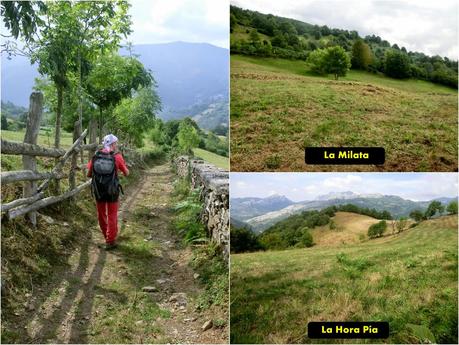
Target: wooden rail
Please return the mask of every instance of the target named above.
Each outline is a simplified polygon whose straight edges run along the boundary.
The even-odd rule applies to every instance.
[[[1,213],[7,213],[9,220],[26,214],[32,225],[36,226],[36,210],[75,196],[90,185],[90,181],[87,181],[76,187],[76,171],[86,167],[77,163],[77,154],[86,151],[90,151],[88,157],[92,156],[98,147],[97,143],[93,142],[87,145],[83,145],[83,141],[88,132],[88,128],[81,133],[76,128],[81,128],[79,122],[75,123],[74,142],[68,150],[44,147],[37,144],[40,122],[43,111],[43,95],[39,92],[33,92],[30,97],[30,103],[25,136],[23,143],[1,139],[1,154],[21,155],[23,162],[23,170],[1,172],[1,183],[6,184],[17,182],[24,182],[23,197],[1,205]],[[51,181],[58,181],[68,176],[70,189],[61,195],[45,197],[45,192]],[[50,172],[38,172],[36,157],[52,157],[57,159],[57,163]],[[72,169],[67,173],[62,171],[69,158],[72,158]],[[37,188],[37,181],[43,181]],[[97,139],[93,136],[93,140]]]
[[[30,105],[24,142],[15,142],[1,139],[1,153],[11,155],[21,155],[23,162],[23,170],[1,172],[1,183],[6,184],[18,182],[24,182],[23,191],[23,197],[1,205],[1,212],[6,214],[10,220],[26,214],[32,225],[36,226],[36,211],[42,208],[69,198],[76,202],[76,195],[89,186],[92,181],[86,181],[78,186],[76,184],[77,171],[82,171],[86,177],[86,164],[84,164],[84,151],[88,151],[89,160],[101,146],[97,144],[97,121],[91,120],[88,128],[81,133],[82,125],[78,120],[74,123],[73,144],[68,150],[57,148],[44,147],[37,144],[40,122],[43,111],[43,95],[39,92],[33,92],[30,97]],[[69,189],[61,194],[56,187],[57,195],[47,196],[45,192],[53,180],[56,186],[60,180],[69,177]],[[50,157],[55,158],[56,162],[52,170],[47,172],[37,172],[37,162],[36,157]],[[132,152],[133,158],[138,153],[122,144],[119,149],[123,152]],[[63,168],[71,158],[71,167],[69,172],[64,172]],[[84,139],[89,134],[89,144],[83,144]],[[78,155],[80,155],[80,164],[78,164]],[[44,181],[38,186],[37,181]]]

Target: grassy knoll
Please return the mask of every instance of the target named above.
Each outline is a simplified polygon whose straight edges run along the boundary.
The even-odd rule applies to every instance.
[[[307,322],[315,321],[388,321],[390,325],[390,338],[378,342],[397,343],[410,343],[423,341],[409,324],[420,325],[428,328],[439,343],[457,343],[457,216],[447,216],[427,221],[398,235],[386,237],[361,243],[329,246],[317,245],[310,248],[231,255],[231,343],[315,343],[320,341],[307,338]],[[369,341],[353,339],[348,341],[336,340],[350,343],[361,342],[374,343],[378,340]]]
[[[397,80],[360,71],[350,71],[346,77],[336,81],[329,78],[308,75],[305,62],[268,58],[259,58],[231,55],[231,164],[234,171],[443,171],[457,171],[457,91],[446,87],[419,80]],[[304,146],[383,146],[386,150],[386,162],[384,167],[366,166],[306,166],[304,162]]]
[[[334,217],[331,218],[336,227],[335,229],[330,229],[330,224],[320,226],[310,230],[313,240],[316,245],[321,245],[334,246],[344,244],[358,243],[366,239],[369,226],[380,221],[369,216],[348,212],[337,212]]]
[[[212,164],[216,165],[216,166],[224,169],[229,170],[229,160],[227,157],[221,156],[211,152],[198,148],[194,148],[193,151],[194,155]]]

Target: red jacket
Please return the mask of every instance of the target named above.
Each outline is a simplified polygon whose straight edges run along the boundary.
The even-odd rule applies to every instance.
[[[121,171],[126,177],[129,171],[123,158],[120,152],[114,154],[116,171]],[[92,166],[93,162],[92,159],[88,162],[87,167],[88,170],[87,177],[91,177],[92,175]],[[108,153],[110,151],[103,149],[100,151]]]

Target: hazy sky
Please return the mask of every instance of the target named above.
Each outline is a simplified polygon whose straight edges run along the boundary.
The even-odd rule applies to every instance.
[[[409,50],[423,52],[428,55],[434,55],[447,56],[456,60],[458,56],[458,0],[404,0],[400,1],[384,0],[287,0],[280,1],[264,0],[231,0],[231,4],[244,8],[300,20],[313,24],[324,25],[334,28],[353,30],[357,30],[361,36],[375,34],[387,40],[392,44],[397,43],[400,47],[404,46]]]
[[[147,43],[163,43],[175,41],[198,42],[204,42],[229,49],[229,2],[226,0],[131,0],[131,6],[130,13],[132,17],[134,31],[130,38],[134,44]]]
[[[230,192],[232,198],[241,197],[265,197],[275,194],[284,195],[294,201],[312,200],[318,196],[332,192],[338,192],[351,191],[357,193],[380,193],[386,195],[396,195],[408,199],[418,201],[430,200],[439,197],[453,197],[458,195],[458,177],[456,173],[230,173]]]

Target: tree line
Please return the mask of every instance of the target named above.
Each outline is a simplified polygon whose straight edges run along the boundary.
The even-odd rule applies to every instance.
[[[381,73],[393,78],[412,78],[430,81],[457,89],[458,81],[457,75],[458,69],[457,62],[446,57],[434,56],[430,57],[422,53],[409,51],[404,47],[400,47],[396,44],[392,45],[387,41],[376,35],[360,37],[357,31],[335,29],[324,26],[313,25],[296,20],[276,16],[243,9],[231,5],[230,10],[231,53],[268,57],[307,60],[314,72],[322,74],[333,74],[337,78],[345,75],[349,68],[365,70],[374,73]],[[238,38],[241,33],[244,38]]]
[[[335,216],[336,212],[348,212],[360,214],[372,217],[381,220],[381,221],[370,226],[367,233],[369,239],[381,237],[390,225],[393,235],[402,232],[408,228],[408,218],[402,217],[398,219],[394,219],[390,212],[361,207],[353,204],[345,204],[343,205],[333,205],[319,211],[304,211],[298,214],[290,216],[285,219],[280,221],[258,235],[246,227],[236,227],[232,224],[230,233],[231,239],[231,251],[235,253],[265,250],[281,250],[291,248],[301,248],[310,247],[314,245],[313,239],[310,230],[318,226],[329,225],[330,230],[336,229],[336,225],[331,218]],[[421,221],[433,218],[438,215],[442,215],[445,211],[450,215],[458,214],[458,205],[457,201],[453,201],[445,206],[439,201],[432,201],[428,206],[425,211],[418,210],[413,210],[409,216],[418,223],[416,223],[410,226],[414,226]]]
[[[309,231],[315,227],[329,224],[330,229],[335,229],[336,225],[331,218],[335,216],[336,212],[350,212],[369,216],[380,219],[393,219],[389,211],[378,211],[374,209],[364,208],[351,204],[344,205],[334,205],[321,210],[305,211],[291,216],[277,223],[258,235],[254,234],[250,229],[231,226],[231,250],[236,253],[239,252],[265,250],[280,250],[294,247],[299,248],[310,247],[314,245],[312,236]]]
[[[421,221],[430,219],[436,216],[436,215],[441,216],[446,211],[448,215],[454,215],[458,213],[458,205],[457,201],[451,201],[448,205],[444,205],[439,201],[434,200],[430,203],[425,211],[418,209],[414,210],[410,212],[409,217],[416,222],[410,226],[412,227],[416,226]],[[381,237],[390,225],[392,229],[392,234],[396,234],[400,233],[404,231],[408,228],[408,218],[402,217],[397,220],[393,220],[389,223],[383,220],[370,226],[367,233],[370,239]]]

